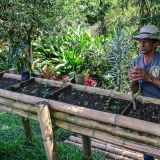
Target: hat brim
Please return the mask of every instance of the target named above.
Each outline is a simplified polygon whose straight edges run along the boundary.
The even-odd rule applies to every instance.
[[[140,34],[135,36],[134,36],[131,38],[138,39],[151,39],[160,40],[160,37],[158,37],[152,34]]]

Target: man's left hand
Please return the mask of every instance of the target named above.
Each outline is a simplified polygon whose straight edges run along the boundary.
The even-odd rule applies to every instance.
[[[149,73],[147,73],[144,69],[140,68],[139,67],[138,80],[141,80],[148,81],[148,80],[150,77]]]

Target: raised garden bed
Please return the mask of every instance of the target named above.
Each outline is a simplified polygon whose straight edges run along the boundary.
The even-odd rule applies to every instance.
[[[78,133],[82,134],[88,137],[96,138],[115,145],[120,146],[136,151],[149,154],[154,156],[160,159],[160,154],[159,150],[160,146],[160,125],[158,122],[154,123],[125,116],[118,114],[114,114],[87,108],[84,105],[80,106],[74,105],[68,102],[66,103],[53,100],[50,99],[53,96],[56,100],[56,97],[62,93],[62,90],[58,92],[54,95],[54,93],[47,99],[28,95],[20,93],[11,92],[0,88],[0,110],[13,113],[18,114],[24,117],[35,119],[40,121],[41,126],[41,130],[43,137],[44,142],[48,157],[56,154],[50,154],[54,149],[54,145],[50,145],[50,143],[55,143],[53,136],[55,128],[56,127],[62,128]],[[101,89],[72,84],[70,84],[72,89],[93,94],[100,95],[97,97],[105,96],[106,98],[110,97],[113,99],[123,100],[129,102],[132,100],[130,94],[124,94],[117,92],[109,91]],[[146,97],[138,96],[137,99],[139,102],[144,101],[144,107],[151,104],[158,107],[160,103],[160,100]],[[64,84],[60,82],[56,82],[51,80],[36,79],[39,83],[44,82],[52,86],[62,87]],[[130,113],[127,109],[126,112],[122,112],[129,115]],[[138,104],[137,109],[138,110],[141,104]],[[55,127],[51,128],[52,124]],[[37,103],[42,102],[44,103]],[[131,108],[132,111],[132,105]]]

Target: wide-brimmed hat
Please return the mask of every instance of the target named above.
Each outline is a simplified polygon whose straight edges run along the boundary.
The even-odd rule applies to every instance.
[[[145,25],[147,26],[143,26],[140,30],[139,34],[135,36],[133,36],[133,38],[138,39],[153,39],[160,40],[160,32],[157,26],[153,25]]]

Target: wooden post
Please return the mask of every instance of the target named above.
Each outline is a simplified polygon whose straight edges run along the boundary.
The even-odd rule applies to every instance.
[[[26,139],[26,144],[30,144],[30,143],[32,140],[32,133],[31,128],[29,123],[29,119],[24,117],[22,117],[22,122],[24,127],[24,131]]]
[[[91,160],[91,141],[90,137],[86,136],[87,135],[82,135],[83,146],[84,156],[85,160]]]
[[[55,132],[55,128],[52,129],[52,125],[51,118],[49,110],[48,103],[44,101],[40,102],[36,104],[37,108],[38,118],[40,125],[43,141],[45,148],[47,156],[47,159],[50,160],[57,160],[57,152],[56,147]]]

